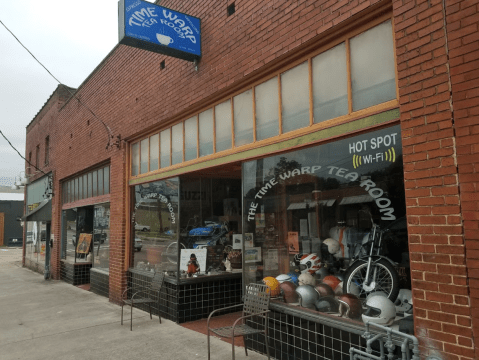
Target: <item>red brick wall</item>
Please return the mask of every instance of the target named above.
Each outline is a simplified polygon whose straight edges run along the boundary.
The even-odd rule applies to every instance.
[[[470,292],[471,318],[473,326],[473,340],[479,341],[479,227],[479,88],[479,4],[475,1],[456,1],[446,1],[447,24],[450,65],[456,134],[457,152],[457,161],[459,173],[460,196],[464,226],[464,234],[466,249],[466,262],[468,270]],[[479,358],[479,349],[476,349],[475,358]],[[469,344],[471,340],[469,339],[464,344]]]
[[[464,225],[461,213],[461,201],[457,162],[458,143],[455,136],[453,105],[450,90],[450,79],[443,2],[438,0],[393,1],[394,10],[398,75],[403,142],[406,197],[414,299],[414,309],[416,336],[420,339],[423,355],[438,354],[445,359],[470,359],[474,358],[469,290],[465,257]]]

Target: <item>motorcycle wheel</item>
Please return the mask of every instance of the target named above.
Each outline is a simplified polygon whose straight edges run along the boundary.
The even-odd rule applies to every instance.
[[[392,302],[396,301],[399,291],[399,276],[395,268],[388,260],[382,258],[378,260],[373,260],[370,271],[371,271],[374,277],[375,281],[367,287],[364,283],[367,269],[367,259],[363,259],[355,262],[348,268],[344,276],[343,287],[343,292],[357,294],[359,291],[359,298],[364,302],[369,294],[376,292],[384,292]]]
[[[178,260],[178,243],[179,242],[175,241],[169,244],[166,248],[163,253],[166,257],[169,262],[175,264],[177,264]],[[185,245],[181,243],[180,244],[180,248],[182,249],[186,249]]]

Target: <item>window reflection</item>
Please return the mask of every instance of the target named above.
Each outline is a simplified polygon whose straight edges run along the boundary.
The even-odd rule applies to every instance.
[[[148,271],[152,270],[157,271],[161,269],[167,271],[173,276],[177,270],[177,265],[178,248],[176,247],[178,234],[178,179],[174,178],[135,186],[134,191],[135,204],[132,216],[132,222],[134,229],[134,235],[131,246],[134,251],[133,256],[133,268]]]

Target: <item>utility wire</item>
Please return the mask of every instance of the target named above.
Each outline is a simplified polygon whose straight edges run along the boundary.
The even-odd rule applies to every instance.
[[[109,136],[108,143],[106,147],[108,149],[111,144],[111,140],[114,137],[112,132],[108,125],[105,124],[92,110],[77,97],[76,97],[75,93],[71,91],[68,87],[61,83],[32,53],[15,35],[0,19],[0,22],[5,28],[30,55],[57,81],[60,85],[64,86],[71,95],[73,97],[83,106],[99,121],[103,124],[107,131]]]

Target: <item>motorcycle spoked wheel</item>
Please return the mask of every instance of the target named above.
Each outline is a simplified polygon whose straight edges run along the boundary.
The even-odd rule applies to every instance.
[[[384,292],[393,303],[396,299],[399,292],[399,276],[395,268],[388,260],[381,258],[372,261],[370,271],[373,277],[374,285],[370,284],[370,286],[363,286],[365,280],[367,269],[367,259],[357,261],[348,268],[344,276],[343,287],[343,293],[357,293],[359,289],[359,298],[364,302],[369,294],[376,292]]]
[[[163,254],[165,255],[167,259],[170,263],[177,264],[178,260],[178,242],[174,241],[169,244],[166,248]],[[180,242],[180,246],[182,250],[186,248],[184,244]]]

